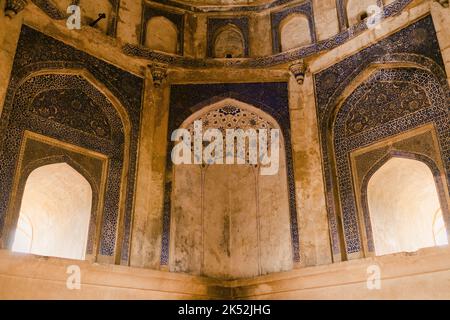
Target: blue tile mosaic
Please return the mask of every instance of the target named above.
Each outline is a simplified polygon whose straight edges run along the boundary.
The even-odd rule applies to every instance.
[[[19,40],[0,124],[1,137],[0,172],[2,179],[0,198],[0,230],[2,230],[7,209],[23,131],[27,129],[110,156],[107,187],[100,242],[100,254],[112,256],[116,249],[121,250],[123,260],[128,259],[136,166],[136,158],[141,112],[141,99],[143,88],[143,80],[127,72],[45,35],[27,26],[23,26]],[[68,69],[85,69],[109,89],[127,110],[131,125],[129,170],[124,225],[118,226],[119,213],[118,208],[121,171],[123,164],[123,130],[117,133],[114,128],[121,127],[112,115],[108,118],[111,139],[105,139],[105,126],[90,126],[91,120],[79,123],[63,118],[46,118],[32,112],[26,113],[23,107],[31,104],[35,110],[40,110],[37,98],[45,91],[59,88],[63,92],[75,89],[88,93],[88,97],[102,97],[101,93],[81,77],[63,73]],[[32,77],[23,84],[22,81],[31,75],[42,70],[61,70],[63,74],[50,74]],[[96,98],[97,105],[111,113],[107,99]],[[123,228],[123,243],[116,244],[117,228]],[[67,101],[67,105],[71,105],[71,101]],[[44,107],[44,115],[48,113]]]
[[[359,233],[357,214],[350,173],[349,154],[352,150],[372,143],[384,138],[410,129],[428,122],[434,122],[437,128],[442,150],[442,158],[447,162],[446,167],[448,171],[448,119],[448,86],[439,47],[431,17],[427,16],[400,31],[321,72],[314,75],[316,90],[316,101],[323,158],[329,222],[332,238],[333,254],[340,254],[341,240],[345,243],[347,254],[356,253],[362,250],[361,237]],[[416,65],[418,69],[414,68],[396,69],[382,69],[361,85],[345,100],[335,121],[333,117],[337,103],[345,89],[364,69],[371,65],[386,63],[408,63]],[[423,87],[429,102],[417,98],[412,101],[399,99],[404,89],[410,93],[413,87]],[[341,199],[342,219],[344,239],[340,239],[337,218],[337,201],[333,194],[337,187]],[[384,96],[389,92],[386,103],[380,104],[380,110],[372,110],[377,104],[371,100],[357,100],[370,94],[373,100]],[[396,105],[395,109],[402,112],[388,112],[382,108],[389,108],[389,101],[403,102],[403,105]],[[335,159],[337,181],[334,177],[331,158]],[[331,127],[335,128],[334,140],[330,142],[329,135]],[[365,106],[363,101],[372,101],[369,105]],[[333,146],[336,153],[330,154]],[[356,105],[355,109],[351,109],[350,105]],[[385,87],[386,83],[390,84],[389,89]],[[411,107],[417,103],[417,109]],[[431,106],[426,109],[427,102]]]
[[[238,83],[216,84],[197,84],[175,85],[171,85],[169,124],[169,133],[179,127],[186,118],[202,107],[227,98],[232,98],[257,107],[272,116],[278,123],[284,135],[286,155],[288,182],[291,230],[291,234],[293,250],[293,260],[296,262],[300,261],[299,242],[297,219],[295,188],[290,132],[290,124],[288,94],[287,83],[281,82],[277,83]],[[170,215],[170,196],[172,188],[171,182],[167,182],[165,189],[165,198],[163,236],[162,241],[161,264],[167,266],[169,259]],[[171,172],[171,162],[168,161],[166,171]],[[170,151],[172,143],[168,137]]]

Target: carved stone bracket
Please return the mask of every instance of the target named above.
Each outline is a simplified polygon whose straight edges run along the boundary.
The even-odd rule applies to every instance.
[[[446,8],[450,7],[449,6],[449,0],[434,0],[437,2],[442,6]]]
[[[7,16],[10,18],[12,18],[24,9],[28,3],[28,0],[7,0],[5,10],[5,16]]]
[[[303,59],[302,59],[294,61],[289,67],[289,70],[294,76],[296,80],[299,85],[303,84],[304,80],[305,74],[307,67]]]
[[[159,63],[154,63],[150,65],[149,66],[153,81],[154,87],[159,88],[164,80],[167,76],[167,69],[168,65]]]

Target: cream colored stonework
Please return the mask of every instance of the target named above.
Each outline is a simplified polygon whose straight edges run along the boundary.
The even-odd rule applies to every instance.
[[[22,23],[67,44],[143,78],[144,86],[132,223],[130,251],[128,265],[120,265],[120,256],[108,258],[98,257],[98,263],[19,254],[4,250],[0,250],[0,299],[218,299],[222,298],[255,299],[450,299],[450,247],[422,249],[415,253],[404,253],[368,258],[332,254],[324,181],[323,163],[316,108],[315,86],[313,75],[383,39],[431,13],[450,85],[450,10],[431,0],[414,0],[401,14],[383,20],[377,28],[367,30],[336,48],[315,54],[305,59],[307,67],[303,84],[299,84],[289,70],[288,63],[268,67],[244,68],[231,66],[187,68],[167,64],[167,76],[159,87],[155,86],[148,60],[126,55],[121,48],[126,44],[140,45],[142,2],[133,0],[121,0],[118,15],[117,36],[113,38],[105,34],[105,25],[94,28],[83,25],[82,30],[68,30],[64,20],[53,20],[30,1],[25,9],[12,19],[4,16],[5,0],[0,0],[0,114],[3,108]],[[194,250],[191,260],[181,257],[185,265],[180,269],[160,264],[165,183],[168,179],[166,170],[170,96],[170,85],[181,84],[238,83],[269,82],[288,82],[291,138],[300,247],[300,262],[293,264],[291,259],[266,264],[266,273],[256,269],[250,271],[237,262],[237,277],[232,277],[216,263],[208,273],[200,272],[198,265],[201,252]],[[183,46],[185,58],[207,59],[207,19],[210,15],[205,8],[212,5],[231,5],[229,0],[183,1],[179,2],[197,5],[205,10],[187,13],[184,19]],[[243,59],[255,59],[273,55],[272,40],[271,15],[275,10],[270,8],[249,14],[249,57]],[[327,39],[339,33],[335,0],[313,0],[317,40]],[[70,290],[66,289],[67,267],[73,264],[80,265],[82,272],[82,290]],[[382,288],[378,290],[367,290],[367,267],[377,264],[381,269]],[[239,5],[256,5],[271,2],[267,0],[241,0]],[[186,192],[195,178],[186,177],[179,190]],[[169,47],[164,41],[156,50],[175,52],[173,41]],[[251,266],[261,266],[261,254],[249,258]],[[282,232],[290,233],[285,224],[276,229],[278,239],[283,239]],[[280,246],[280,252],[291,258],[285,246]],[[225,17],[231,14],[218,11],[213,16]],[[245,239],[257,246],[253,234]],[[217,172],[217,179],[233,173]],[[63,9],[68,1],[59,1],[58,5]],[[173,249],[171,262],[179,258]],[[92,18],[95,10],[90,6],[88,15]],[[269,260],[270,250],[262,255]],[[362,11],[354,7],[354,15]],[[165,8],[160,3],[154,7]]]
[[[255,279],[231,281],[220,281],[174,273],[112,265],[94,264],[72,260],[29,256],[4,251],[0,251],[0,299],[233,299],[344,299],[348,300],[369,299],[450,299],[450,295],[448,291],[450,274],[450,255],[449,248],[422,249],[417,254],[399,254],[339,263],[331,265],[305,268],[283,273],[269,275]],[[81,272],[81,290],[70,290],[66,287],[68,266],[79,265]],[[367,285],[370,266],[378,266],[380,270],[381,284],[380,289],[369,290]]]

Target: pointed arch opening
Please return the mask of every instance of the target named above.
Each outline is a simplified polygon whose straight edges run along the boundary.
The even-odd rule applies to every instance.
[[[173,166],[171,207],[170,246],[169,267],[171,271],[182,272],[222,279],[246,278],[269,273],[291,270],[293,261],[292,242],[290,232],[290,216],[286,159],[282,134],[280,134],[279,165],[277,173],[273,175],[260,175],[261,166],[249,163],[237,164],[237,160],[232,164],[182,164]],[[281,129],[275,119],[256,107],[228,98],[203,108],[186,119],[180,127],[192,130],[193,121],[201,121],[204,131],[216,128],[224,132],[228,129]]]
[[[424,162],[412,159],[397,157],[392,157],[381,166],[371,177],[367,185],[367,200],[371,223],[375,251],[375,255],[381,255],[399,252],[412,252],[422,248],[448,244],[447,234],[438,191],[432,171]]]
[[[93,191],[90,184],[84,176],[67,163],[63,162],[42,166],[32,171],[26,181],[21,203],[18,222],[13,238],[12,251],[30,253],[40,255],[83,260],[85,258],[92,207]]]
[[[436,143],[440,143],[439,135],[445,127],[440,125],[441,118],[445,123],[443,111],[429,112],[428,118],[410,117],[414,120],[408,123],[408,118],[413,112],[418,99],[409,103],[410,109],[407,102],[403,103],[393,112],[387,113],[387,103],[380,103],[382,97],[387,92],[381,92],[368,94],[369,90],[377,86],[382,74],[384,83],[403,82],[398,89],[396,95],[401,96],[402,92],[415,93],[419,91],[407,88],[419,84],[411,74],[419,74],[427,79],[427,85],[420,85],[429,101],[422,99],[421,108],[425,109],[432,105],[446,110],[445,96],[441,93],[447,91],[443,73],[429,71],[434,69],[430,68],[421,58],[416,60],[411,56],[404,54],[400,54],[394,58],[399,62],[394,61],[389,58],[385,61],[376,60],[367,69],[362,66],[357,70],[358,74],[353,80],[339,84],[324,109],[320,126],[320,134],[324,142],[322,146],[325,174],[328,183],[326,187],[327,191],[329,222],[332,238],[334,256],[336,260],[354,259],[370,255],[374,252],[373,245],[371,239],[368,214],[364,213],[364,217],[358,218],[358,211],[369,212],[363,207],[367,204],[361,200],[361,209],[357,205],[360,197],[355,194],[351,181],[343,176],[352,175],[355,180],[357,175],[362,175],[358,178],[363,179],[363,173],[355,173],[356,169],[349,165],[347,156],[361,152],[368,146],[386,141],[400,135],[406,139],[406,132],[411,132],[428,123],[433,123],[436,128],[427,130],[431,132],[437,131]],[[356,126],[349,125],[351,121],[346,123],[347,116],[351,110],[352,106],[357,110],[368,110],[359,121],[354,118]],[[444,164],[437,169],[442,175],[445,171],[445,158],[441,156],[439,148],[433,143],[433,154],[432,159],[437,163],[442,160]],[[364,107],[363,101],[367,101],[370,96],[373,102],[369,103]],[[448,210],[444,206],[443,210],[444,218],[448,216]],[[447,181],[444,174],[441,182],[446,185]],[[365,188],[358,189],[356,193],[364,193]],[[405,94],[406,99],[411,99],[411,94]],[[394,120],[403,125],[392,125]],[[400,104],[401,99],[397,99],[395,104]],[[404,81],[406,73],[409,81]],[[386,112],[381,122],[381,114]],[[365,122],[370,118],[372,124]],[[386,86],[390,90],[394,86]]]
[[[100,30],[104,33],[108,33],[108,28],[115,10],[111,1],[107,0],[87,1],[89,0],[79,0],[79,5],[81,10],[81,14],[82,22],[88,25],[97,20],[100,14],[105,13],[106,18],[100,20],[96,23],[94,27]],[[63,11],[64,13],[67,9],[67,5]]]
[[[228,24],[217,31],[214,37],[214,49],[213,53],[215,58],[241,58],[245,56],[245,42],[244,37],[240,29],[236,26],[232,24]]]

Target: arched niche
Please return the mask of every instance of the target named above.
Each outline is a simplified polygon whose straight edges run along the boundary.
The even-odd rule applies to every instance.
[[[351,81],[342,83],[334,92],[326,105],[321,107],[320,122],[320,132],[323,142],[322,147],[327,195],[330,231],[335,259],[353,259],[373,255],[373,249],[370,234],[369,221],[359,214],[363,211],[358,205],[360,188],[363,175],[370,163],[387,152],[381,149],[361,162],[354,162],[353,154],[362,157],[359,151],[379,144],[386,147],[398,139],[415,142],[411,147],[399,146],[400,150],[412,150],[425,153],[437,163],[443,184],[446,189],[448,185],[447,174],[449,166],[448,159],[444,156],[447,151],[444,141],[448,111],[446,96],[448,89],[445,79],[441,77],[441,69],[424,64],[424,69],[416,67],[422,63],[420,59],[406,55],[394,57],[403,63],[378,61],[365,69],[360,67],[358,76]],[[426,128],[427,135],[420,129],[427,124],[433,128]],[[416,129],[422,133],[416,138]],[[353,183],[360,183],[359,188]]]
[[[288,270],[292,269],[292,242],[290,234],[289,204],[286,168],[286,158],[282,136],[280,138],[279,169],[275,175],[260,175],[261,166],[250,164],[182,164],[173,166],[173,176],[171,202],[170,250],[169,267],[171,271],[188,273],[222,279],[246,278],[264,274]],[[181,127],[191,130],[195,119],[203,122],[203,132],[209,128],[235,129],[264,128],[280,129],[278,123],[271,117],[257,108],[233,99],[226,99],[220,102],[204,107],[185,120]]]
[[[411,252],[422,248],[448,244],[446,229],[440,201],[439,192],[435,182],[433,173],[425,163],[412,159],[396,157],[392,157],[383,164],[371,177],[367,185],[367,202],[371,223],[375,254],[380,255],[401,252]]]
[[[10,155],[0,159],[2,165],[0,170],[4,178],[1,182],[2,193],[0,199],[3,210],[0,220],[3,246],[10,248],[11,234],[17,220],[17,186],[22,178],[22,172],[16,168],[22,165],[21,158],[24,145],[23,133],[31,132],[62,144],[70,145],[69,149],[82,150],[88,154],[94,154],[100,157],[109,157],[108,164],[100,173],[106,185],[103,196],[103,206],[95,208],[101,221],[97,221],[98,230],[93,230],[91,234],[95,236],[90,247],[93,257],[102,256],[108,261],[120,260],[120,251],[124,234],[123,230],[125,217],[132,207],[127,207],[127,201],[131,201],[128,191],[129,172],[134,155],[130,149],[135,150],[136,141],[132,135],[132,129],[128,111],[123,104],[105,85],[84,69],[68,69],[60,70],[56,68],[51,70],[43,69],[32,73],[20,80],[15,89],[15,94],[10,102],[9,124],[15,130],[5,129],[13,133],[8,136],[2,146],[4,153]]]
[[[147,23],[146,29],[146,33],[145,46],[153,50],[156,50],[168,53],[174,53],[174,54],[178,52],[178,30],[175,24],[166,18],[162,16],[158,16],[150,19]]]
[[[84,260],[86,255],[89,227],[91,217],[93,192],[90,183],[77,171],[66,163],[54,163],[56,164],[45,165],[33,170],[26,181],[21,203],[18,222],[11,250],[41,255]]]
[[[245,42],[244,37],[240,29],[236,26],[232,24],[229,24],[217,30],[214,37],[213,48],[213,54],[215,58],[240,58],[245,56]]]
[[[346,7],[347,18],[349,26],[355,25],[362,21],[366,18],[373,13],[369,8],[371,6],[378,5],[378,0],[347,0]]]
[[[294,13],[284,18],[280,24],[279,31],[280,35],[280,39],[281,51],[285,51],[303,46],[312,43],[311,35],[308,18],[302,14]]]

